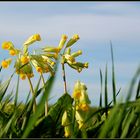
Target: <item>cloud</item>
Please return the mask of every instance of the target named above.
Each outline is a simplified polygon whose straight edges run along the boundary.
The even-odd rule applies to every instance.
[[[0,29],[1,31],[1,36],[4,35],[10,35],[17,36],[17,37],[29,35],[35,32],[39,32],[42,36],[45,36],[48,40],[57,39],[61,34],[65,33],[71,36],[75,33],[79,34],[82,40],[86,40],[88,41],[95,40],[102,41],[106,40],[133,41],[137,41],[139,40],[140,32],[139,23],[140,25],[140,18],[134,15],[121,16],[107,15],[101,15],[95,14],[91,12],[91,13],[86,14],[82,14],[62,15],[57,15],[42,17],[36,17],[36,18],[33,16],[32,20],[27,18],[27,19],[22,17],[17,20],[15,16],[12,20],[12,17],[2,20]],[[9,23],[10,20],[10,25]]]

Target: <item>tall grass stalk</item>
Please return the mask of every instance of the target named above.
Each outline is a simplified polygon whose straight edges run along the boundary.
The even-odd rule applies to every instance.
[[[34,114],[36,112],[36,108],[37,104],[36,103],[35,94],[31,80],[28,76],[27,77],[29,84],[32,94],[33,98],[34,97],[33,110]]]

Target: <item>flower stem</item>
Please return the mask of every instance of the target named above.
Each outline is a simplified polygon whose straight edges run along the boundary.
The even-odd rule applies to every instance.
[[[30,90],[31,88],[32,95],[34,98],[33,111],[35,114],[36,110],[36,105],[35,94],[33,88],[33,86],[29,77],[27,75],[28,82],[29,80]]]
[[[45,116],[47,116],[48,112],[48,100],[46,98],[45,107]],[[43,76],[41,72],[41,77],[44,87],[45,85],[45,81]]]
[[[64,93],[66,94],[67,93],[67,89],[66,78],[65,70],[64,63],[62,63],[62,72],[64,84]]]

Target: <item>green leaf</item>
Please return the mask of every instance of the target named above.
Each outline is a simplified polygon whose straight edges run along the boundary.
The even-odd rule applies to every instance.
[[[70,95],[66,93],[67,94],[65,94],[61,97],[60,97],[56,103],[52,106],[48,113],[48,115],[50,115],[55,123],[58,123],[58,121],[62,116],[64,112],[67,108],[70,108],[68,107],[72,104],[73,100]]]

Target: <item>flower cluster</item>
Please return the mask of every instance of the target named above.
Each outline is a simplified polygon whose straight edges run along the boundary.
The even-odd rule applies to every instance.
[[[72,68],[78,71],[79,72],[81,72],[83,68],[88,68],[88,62],[83,63],[79,62],[76,61],[76,57],[79,57],[77,56],[82,55],[82,51],[80,50],[79,50],[76,52],[71,53],[71,49],[70,46],[71,46],[76,42],[78,42],[76,41],[80,38],[79,37],[76,33],[68,42],[66,46],[66,52],[65,50],[63,57],[62,55],[62,59],[61,63],[64,63],[62,64],[66,63]]]
[[[62,44],[63,45],[62,38],[61,41],[62,43],[59,45],[61,45],[59,48],[55,48],[51,49],[47,47],[45,49],[43,54],[29,54],[28,49],[30,45],[37,41],[40,41],[41,39],[40,35],[38,34],[34,34],[25,41],[23,45],[23,48],[20,50],[14,47],[13,43],[9,41],[3,42],[2,44],[2,48],[6,50],[9,50],[9,54],[12,56],[17,56],[15,62],[14,66],[16,73],[20,75],[20,78],[23,80],[27,78],[25,77],[31,78],[34,76],[33,71],[33,67],[35,67],[36,71],[41,74],[50,72],[52,76],[53,74],[54,76],[54,69],[55,61],[57,58],[58,54],[62,48],[63,47]],[[2,67],[4,68],[8,68],[11,63],[12,59],[10,57],[9,59],[3,60],[1,64]],[[53,54],[50,52],[54,52],[53,50],[56,50],[59,49],[59,51],[56,51],[58,52]],[[47,48],[50,51],[46,52]]]
[[[74,87],[73,96],[74,99],[76,104],[76,110],[88,111],[89,107],[90,102],[91,103],[88,96],[87,92],[87,88],[85,84],[79,81],[77,81]]]

